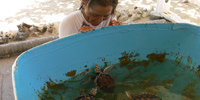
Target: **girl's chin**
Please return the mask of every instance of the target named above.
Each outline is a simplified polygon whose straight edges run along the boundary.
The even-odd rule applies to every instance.
[[[97,26],[101,23],[90,23],[94,26]]]

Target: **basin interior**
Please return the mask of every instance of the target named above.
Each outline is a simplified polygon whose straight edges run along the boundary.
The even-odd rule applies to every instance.
[[[134,96],[144,93],[149,93],[154,94],[166,100],[170,100],[174,99],[179,100],[196,100],[200,98],[199,94],[200,92],[199,87],[200,89],[199,79],[200,75],[199,73],[199,69],[194,69],[194,65],[192,62],[192,58],[190,57],[187,58],[188,63],[184,64],[182,60],[187,57],[178,57],[177,54],[169,53],[163,52],[165,53],[151,53],[146,56],[147,59],[139,59],[140,54],[136,52],[126,53],[128,52],[123,52],[122,57],[118,58],[119,63],[114,63],[104,58],[98,60],[100,60],[98,64],[100,64],[102,71],[107,66],[111,64],[115,65],[115,68],[108,73],[115,77],[116,81],[116,85],[114,93],[103,93],[99,90],[95,98],[102,98],[106,100],[129,100],[124,91],[128,91]],[[43,87],[43,92],[39,93],[38,97],[44,99],[46,98],[55,100],[68,99],[73,99],[81,95],[88,94],[91,89],[95,87],[94,80],[86,84],[81,84],[87,77],[96,75],[94,69],[96,64],[89,66],[86,65],[83,72],[76,74],[76,70],[72,70],[65,73],[66,77],[71,77],[70,79],[63,81],[61,79],[59,84],[58,81],[60,80],[51,80],[51,77],[46,83],[47,87]]]
[[[117,85],[116,85],[114,93],[109,94],[101,93],[99,90],[94,98],[103,98],[106,100],[120,100],[124,99],[129,100],[125,93],[125,90],[130,92],[134,96],[146,92],[154,94],[166,100],[171,100],[175,98],[179,100],[189,99],[194,100],[200,98],[200,86],[199,82],[200,64],[200,27],[188,24],[182,24],[166,23],[164,24],[146,24],[124,25],[103,28],[88,32],[76,34],[68,37],[52,41],[29,50],[20,55],[13,65],[13,83],[15,98],[19,100],[35,100],[40,99],[57,100],[68,99],[70,100],[82,94],[87,94],[91,89],[95,87],[94,81],[84,85],[80,84],[83,81],[89,76],[94,76],[95,74],[94,68],[96,64],[100,65],[102,70],[109,65],[115,65],[116,67],[112,70],[109,73],[115,77]]]

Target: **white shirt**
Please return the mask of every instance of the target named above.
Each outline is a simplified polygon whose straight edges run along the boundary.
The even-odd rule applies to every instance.
[[[79,29],[84,25],[86,24],[87,25],[91,27],[95,28],[95,29],[104,27],[109,26],[110,20],[111,20],[111,16],[106,20],[102,21],[98,26],[94,26],[88,22],[87,22],[82,13],[81,10],[79,10],[74,12],[73,12],[66,16],[61,22],[59,26],[59,38],[61,38],[74,34],[78,33]]]

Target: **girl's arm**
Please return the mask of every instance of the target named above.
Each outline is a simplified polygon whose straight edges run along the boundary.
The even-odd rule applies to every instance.
[[[109,26],[121,25],[124,24],[120,21],[117,21],[117,19],[115,15],[112,15],[112,16]]]
[[[95,29],[94,28],[89,26],[84,26],[86,25],[82,26],[79,30],[79,33],[84,32],[90,31]]]
[[[110,26],[120,25],[124,24],[120,21],[112,20],[110,22]]]

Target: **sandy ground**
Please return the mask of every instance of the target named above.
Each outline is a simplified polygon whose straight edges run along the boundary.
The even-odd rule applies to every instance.
[[[3,0],[5,1],[0,1],[0,10],[1,14],[0,19],[0,31],[4,31],[6,32],[10,30],[17,30],[17,26],[16,25],[20,24],[23,22],[30,24],[38,25],[52,23],[58,23],[69,13],[78,9],[80,5],[80,0],[29,0]],[[194,4],[188,3],[184,3],[180,2],[183,0],[172,0],[171,2],[171,6],[170,10],[179,16],[183,19],[188,21],[190,23],[200,26],[200,7]],[[123,8],[125,7],[131,9],[135,6],[144,7],[148,8],[149,7],[153,7],[156,9],[157,4],[156,0],[119,0],[119,4],[117,9]],[[143,20],[146,21],[147,19]]]
[[[23,22],[30,24],[38,25],[43,24],[53,23],[61,21],[66,15],[75,10],[79,7],[80,3],[79,0],[37,0],[8,0],[4,1],[0,1],[4,3],[0,3],[1,4],[0,9],[1,14],[0,19],[0,26],[4,26],[0,28],[0,30],[7,31],[11,29],[12,30],[17,30],[17,29],[16,25],[20,24]]]
[[[12,83],[12,79],[11,74],[12,76],[11,72],[12,74],[12,66],[14,62],[17,57],[18,56],[13,56],[13,57],[5,59],[0,59],[0,100],[14,100],[14,95]]]

